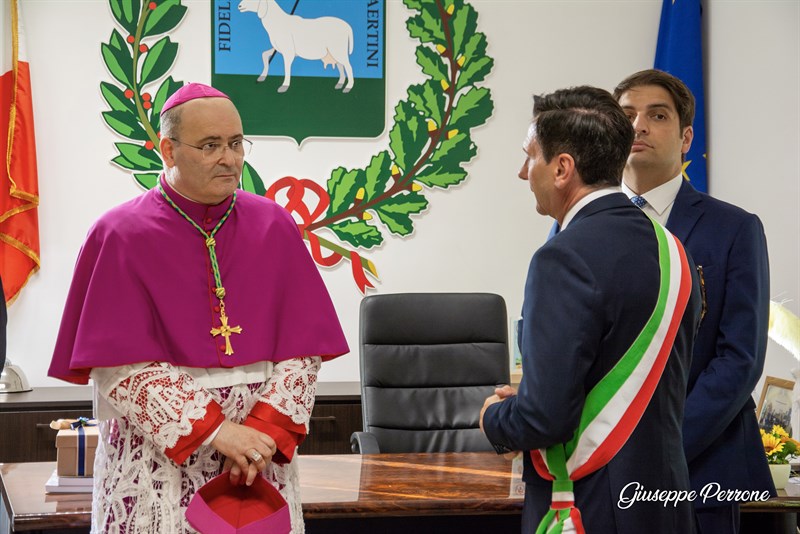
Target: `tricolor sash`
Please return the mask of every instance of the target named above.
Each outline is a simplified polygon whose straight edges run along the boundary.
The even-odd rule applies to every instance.
[[[551,507],[536,529],[536,534],[585,533],[580,513],[574,502],[573,482],[605,466],[625,444],[640,420],[653,395],[667,362],[691,292],[692,280],[685,252],[677,238],[665,230],[663,226],[651,219],[657,238],[660,269],[660,282],[657,303],[649,319],[631,346],[613,368],[592,389],[587,396],[576,432],[569,442],[530,452],[534,468],[542,478],[553,481]]]

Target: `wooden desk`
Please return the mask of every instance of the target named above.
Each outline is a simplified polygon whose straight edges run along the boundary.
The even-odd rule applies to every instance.
[[[92,386],[65,386],[61,387],[41,387],[29,392],[0,394],[0,428],[15,430],[0,432],[0,463],[44,462],[56,460],[55,433],[49,426],[51,420],[81,416],[92,417]],[[301,454],[350,454],[350,435],[362,429],[362,417],[360,399],[360,386],[358,382],[318,382],[315,406],[310,418],[310,434],[300,447]]]
[[[62,418],[72,418],[80,416],[92,417],[92,387],[65,386],[57,387],[37,388],[29,392],[0,394],[0,428],[5,429],[0,435],[0,462],[28,462],[51,461],[56,459],[55,438],[56,432],[49,427],[50,421]]]
[[[769,500],[744,503],[740,506],[740,534],[796,534],[798,530],[798,521],[797,514],[800,510],[800,497],[793,497],[787,496],[784,490],[778,490],[778,496]]]
[[[520,478],[511,474],[511,462],[493,453],[443,453],[437,454],[336,455],[301,455],[299,464],[304,515],[308,533],[369,532],[401,532],[413,527],[415,534],[427,532],[474,532],[497,527],[499,532],[519,531],[523,500],[518,497],[510,497],[513,483]],[[0,464],[0,486],[4,508],[11,532],[46,531],[68,528],[79,528],[86,533],[90,524],[91,494],[44,494],[44,484],[56,466],[53,462]]]
[[[741,512],[778,512],[782,513],[793,512],[800,512],[800,497],[794,497],[788,496],[784,490],[777,490],[778,496],[765,501],[757,501],[745,503],[740,506]]]

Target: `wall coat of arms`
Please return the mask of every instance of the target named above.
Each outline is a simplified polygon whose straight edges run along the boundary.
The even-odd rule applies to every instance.
[[[243,0],[237,4],[228,0],[215,0],[212,4],[212,85],[229,94],[241,113],[245,135],[289,136],[299,142],[308,137],[378,137],[385,129],[385,0]]]

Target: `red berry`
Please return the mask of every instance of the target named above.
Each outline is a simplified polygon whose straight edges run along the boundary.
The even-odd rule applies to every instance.
[[[139,48],[139,50],[142,54],[143,53],[147,52],[148,48],[148,46],[144,44],[141,44]]]
[[[134,43],[135,39],[133,35],[129,35],[126,40],[127,40],[128,43]]]
[[[153,142],[149,140],[145,142],[145,148],[148,150],[152,150],[154,147],[155,146]]]
[[[144,93],[142,94],[142,98],[145,102],[149,102],[151,99],[151,95],[148,93]]]
[[[127,89],[124,93],[125,98],[131,99],[134,95],[134,93],[131,89]]]
[[[150,10],[153,10],[157,8],[156,2],[150,2],[148,6]]]
[[[144,102],[143,105],[144,109],[150,109],[152,106],[153,105],[149,102]]]
[[[160,130],[157,134],[157,136],[160,140],[161,138],[161,134]]]

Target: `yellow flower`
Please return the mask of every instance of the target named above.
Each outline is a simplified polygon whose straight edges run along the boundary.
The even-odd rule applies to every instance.
[[[773,434],[764,434],[762,437],[762,442],[764,447],[766,451],[772,451],[767,453],[768,455],[774,452],[781,452],[783,444],[781,442],[780,438],[772,435]]]
[[[772,456],[781,453],[783,450],[784,445],[779,443],[776,447],[771,450],[765,450],[767,457]]]
[[[779,425],[773,425],[772,429],[771,434],[782,437],[788,437],[788,433]]]
[[[800,442],[790,437],[786,431],[779,425],[774,425],[771,431],[767,432],[762,429],[760,431],[763,445],[767,459],[769,464],[785,464],[800,451]]]

